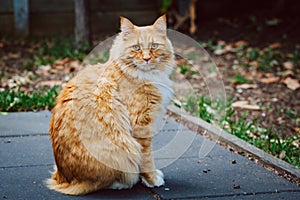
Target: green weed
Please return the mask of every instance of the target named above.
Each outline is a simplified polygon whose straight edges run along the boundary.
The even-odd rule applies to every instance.
[[[238,53],[237,54],[239,58],[243,61],[242,64],[247,67],[251,65],[251,62],[255,61],[259,70],[265,71],[269,71],[273,69],[273,67],[278,66],[280,66],[280,61],[283,60],[283,55],[277,50],[270,48],[258,49],[260,48],[248,48],[246,49],[240,49]]]
[[[196,116],[210,123],[215,123],[216,119],[216,115],[222,111],[224,111],[223,116],[219,117],[218,123],[223,129],[236,136],[261,149],[279,158],[284,160],[297,167],[300,168],[300,154],[299,145],[300,137],[295,135],[290,137],[285,138],[281,137],[281,131],[276,131],[273,127],[266,129],[259,126],[256,122],[256,120],[251,120],[253,121],[247,119],[247,112],[242,113],[242,116],[238,118],[234,117],[235,112],[231,106],[233,99],[228,101],[224,107],[224,103],[220,103],[219,100],[213,101],[206,95],[201,96],[193,94],[188,96],[185,102],[182,104],[184,109]],[[293,118],[295,117],[295,113],[287,110],[286,114]]]
[[[81,61],[85,58],[91,47],[87,44],[80,46],[82,47],[76,48],[74,46],[74,40],[71,38],[56,37],[58,38],[49,39],[42,42],[41,46],[35,54],[31,62],[27,63],[26,66],[28,68],[32,68],[32,65],[33,66],[37,67],[42,65],[53,64],[58,60],[63,59],[67,57]]]
[[[268,71],[268,72],[280,69],[283,70],[283,63],[287,61],[291,61],[295,65],[299,65],[300,53],[298,49],[297,49],[290,53],[286,55],[278,48],[273,48],[267,47],[263,48],[251,47],[241,45],[236,47],[231,51],[225,53],[230,53],[234,55],[236,60],[244,67],[251,67],[253,66],[259,70],[264,71]],[[200,46],[213,53],[215,50],[224,49],[225,47],[224,43],[218,44],[210,40],[206,41],[207,42],[201,41],[199,43]]]
[[[192,69],[193,66],[189,64],[179,64],[178,66],[180,70],[180,73],[187,76],[188,77],[192,76],[193,75],[197,74],[199,73]]]
[[[248,83],[248,80],[243,76],[239,73],[237,74],[233,77],[233,82],[239,84]]]
[[[39,90],[35,90],[31,92],[27,93],[18,89],[17,90],[11,89],[0,92],[0,111],[3,112],[24,111],[28,111],[46,109],[50,109],[54,106],[56,98],[60,90],[60,87],[56,86],[53,87],[49,89],[44,88]]]

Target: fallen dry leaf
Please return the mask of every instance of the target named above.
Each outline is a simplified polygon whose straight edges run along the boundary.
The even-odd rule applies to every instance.
[[[55,65],[55,68],[60,71],[64,69],[64,65]]]
[[[56,61],[55,64],[56,65],[63,65],[70,61],[72,59],[68,57],[67,57],[61,60]]]
[[[247,101],[237,101],[231,104],[233,105],[230,105],[234,108],[239,108],[251,110],[260,110],[260,107],[257,105],[248,104],[250,103]]]
[[[233,50],[232,46],[231,45],[227,45],[223,48],[229,52],[232,52]]]
[[[238,47],[242,46],[246,46],[249,44],[245,41],[241,41],[243,40],[239,41],[238,41],[234,43],[234,46]]]
[[[258,65],[258,61],[250,61],[248,64],[252,67],[256,67],[257,69]]]
[[[278,82],[280,79],[279,77],[269,77],[267,78],[261,78],[259,81],[262,83],[266,83],[266,84]]]
[[[8,53],[8,58],[13,59],[17,59],[21,57],[21,54],[19,53]]]
[[[292,70],[294,68],[294,64],[292,62],[288,61],[286,62],[284,62],[283,65],[285,69]]]
[[[275,76],[271,73],[267,73],[264,75],[268,78],[274,77]]]
[[[38,84],[41,86],[47,86],[52,87],[56,85],[62,85],[62,81],[58,80],[52,80],[48,81],[43,81]]]
[[[239,89],[255,89],[259,86],[255,84],[240,84],[242,85],[237,85],[236,88]]]
[[[280,159],[283,159],[286,155],[286,151],[282,151],[279,156]]]
[[[262,78],[263,77],[263,73],[262,72],[258,72],[254,75],[258,78]]]
[[[39,72],[37,73],[44,75],[45,76],[49,75],[49,71],[51,68],[51,66],[50,65],[46,65],[44,66],[40,66],[38,70]]]
[[[284,77],[290,76],[295,74],[294,73],[292,70],[291,70],[287,70],[283,72],[282,75]]]
[[[297,79],[294,79],[289,77],[285,79],[284,82],[289,89],[293,90],[297,90],[299,87],[300,89],[300,85]]]
[[[226,42],[222,40],[220,40],[216,42],[218,43],[216,44],[221,45],[226,45]]]
[[[214,54],[220,56],[218,55],[222,55],[228,52],[226,49],[218,49],[214,51]]]
[[[81,65],[79,61],[77,60],[73,60],[75,61],[70,61],[69,63],[69,67],[72,68],[77,71],[78,70],[81,68]]]
[[[294,55],[291,53],[287,53],[286,56],[288,58],[294,58]]]
[[[269,48],[273,49],[282,47],[281,46],[281,44],[279,43],[272,43],[274,44],[270,44],[269,47]]]

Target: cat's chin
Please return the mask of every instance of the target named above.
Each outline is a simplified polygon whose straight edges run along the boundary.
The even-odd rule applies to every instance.
[[[154,70],[156,69],[155,65],[148,63],[145,63],[141,64],[136,64],[137,69],[142,71],[145,72],[149,71]]]

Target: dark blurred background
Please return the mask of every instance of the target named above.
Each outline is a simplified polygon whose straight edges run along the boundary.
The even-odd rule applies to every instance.
[[[273,25],[279,25],[282,23],[289,23],[292,25],[286,24],[287,27],[294,26],[290,29],[298,29],[300,16],[300,1],[296,0],[198,0],[196,3],[196,17],[197,29],[196,34],[200,34],[205,31],[221,24],[226,25],[231,25],[234,29],[234,22],[238,25],[248,26],[252,25],[259,29],[263,29],[261,20],[273,20]],[[27,4],[28,13],[26,34],[30,36],[45,36],[62,34],[71,36],[74,32],[75,19],[74,14],[74,0],[0,0],[0,36],[10,36],[16,32],[16,15],[20,15],[16,12],[15,3]],[[189,0],[116,0],[89,0],[88,11],[90,18],[90,27],[93,35],[104,34],[111,34],[118,31],[120,15],[128,17],[134,22],[139,25],[152,23],[161,13],[163,4],[167,2],[173,2],[166,11],[168,13],[170,8],[183,9],[181,7],[190,2]],[[179,28],[184,32],[187,27],[183,26]],[[269,25],[272,26],[272,21],[269,21]],[[18,12],[23,12],[21,7]]]

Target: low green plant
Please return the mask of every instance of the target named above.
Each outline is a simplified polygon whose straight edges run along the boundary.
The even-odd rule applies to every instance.
[[[294,50],[292,54],[292,57],[290,59],[294,64],[298,64],[300,60],[300,54],[299,50]]]
[[[234,135],[263,150],[268,153],[280,158],[299,168],[300,168],[300,153],[299,146],[300,137],[296,133],[292,136],[283,139],[281,132],[276,130],[272,127],[266,129],[261,127],[257,124],[256,120],[248,120],[246,112],[242,113],[242,116],[238,118],[234,117],[235,111],[231,106],[233,99],[229,100],[226,104],[217,100],[216,102],[212,101],[206,94],[201,96],[193,94],[194,95],[189,95],[184,103],[182,103],[183,108],[194,115],[210,123],[215,123],[218,114],[224,111],[222,116],[219,116],[218,121],[218,125],[225,130]],[[287,114],[293,117],[295,116],[295,113],[287,110]]]
[[[178,65],[178,66],[180,70],[180,73],[187,76],[188,77],[192,76],[193,75],[197,74],[199,73],[192,69],[193,67],[193,66],[189,64],[182,64],[184,63]]]
[[[291,61],[295,65],[300,65],[300,53],[298,49],[296,49],[290,53],[285,55],[278,47],[274,48],[269,47],[261,48],[256,47],[252,47],[245,45],[241,45],[226,53],[234,54],[235,58],[242,66],[247,67],[255,66],[258,70],[271,72],[278,69],[283,70],[283,63],[287,61]],[[213,52],[220,49],[224,49],[225,45],[222,43],[216,43],[211,40],[206,41],[199,41],[199,45],[209,51]]]
[[[224,44],[217,44],[211,40],[207,40],[209,41],[204,42],[206,41],[200,41],[198,42],[200,46],[201,47],[206,49],[212,52],[217,51],[215,50],[223,49],[225,47]]]
[[[88,44],[84,44],[79,47],[80,48],[75,48],[74,44],[74,40],[72,38],[56,37],[57,38],[48,39],[43,41],[40,47],[34,55],[32,61],[26,64],[27,69],[28,68],[32,68],[32,66],[38,67],[39,66],[44,65],[51,64],[55,63],[55,61],[66,58],[67,57],[77,60],[82,61],[86,56],[90,49],[90,47]]]
[[[61,88],[58,86],[53,86],[52,88],[48,89],[46,88],[35,90],[31,92],[27,92],[21,91],[19,87],[17,90],[13,89],[6,90],[0,92],[0,111],[3,112],[24,111],[40,110],[45,109],[50,109],[54,106],[56,98]]]
[[[233,77],[233,82],[239,84],[248,83],[248,81],[244,76],[239,73],[237,74]]]
[[[283,60],[283,56],[281,52],[275,49],[269,48],[265,48],[261,49],[257,48],[243,48],[239,50],[237,54],[239,58],[244,62],[241,63],[245,66],[250,66],[249,64],[254,61],[256,62],[258,69],[262,70],[263,71],[268,71],[272,70],[272,68],[276,66],[280,66],[280,61]]]
[[[171,6],[172,0],[159,0],[158,3],[159,1],[159,6],[161,14],[162,13],[166,13],[169,7]]]
[[[268,128],[270,129],[265,130],[263,134],[259,138],[254,140],[253,143],[254,145],[268,153],[269,153],[279,158],[284,160],[289,163],[299,168],[300,168],[300,151],[298,145],[299,145],[300,137],[295,133],[294,135],[287,137],[283,139],[282,134],[282,132],[280,131],[276,133],[276,130],[272,127]]]
[[[184,109],[199,117],[207,122],[212,123],[214,120],[214,113],[213,108],[209,107],[211,106],[211,102],[209,98],[210,97],[205,95],[201,96],[195,95],[194,94],[190,94],[182,105],[183,105]]]

